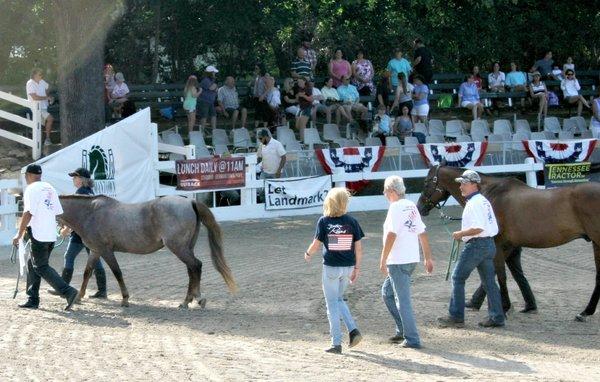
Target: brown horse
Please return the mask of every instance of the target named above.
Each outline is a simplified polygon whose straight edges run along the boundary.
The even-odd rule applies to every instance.
[[[498,221],[499,233],[495,238],[496,249],[495,266],[505,311],[511,306],[506,283],[506,274],[504,263],[506,261],[522,292],[528,305],[535,304],[528,282],[520,269],[520,247],[547,248],[558,246],[579,238],[593,242],[594,257],[596,269],[596,280],[595,287],[587,307],[576,317],[579,321],[595,312],[600,296],[600,184],[588,183],[569,187],[545,190],[532,188],[516,178],[499,178],[482,175],[481,192],[491,203]],[[439,208],[451,195],[464,207],[465,201],[455,180],[465,170],[453,167],[433,166],[429,171],[417,205],[421,215],[427,215],[433,207]]]
[[[117,279],[122,293],[122,306],[128,306],[129,294],[125,285],[121,271],[114,254],[115,251],[142,254],[152,253],[166,246],[170,250],[188,267],[189,283],[186,297],[180,307],[186,308],[195,297],[203,308],[206,300],[200,298],[200,286],[202,263],[194,255],[194,248],[202,222],[207,227],[211,258],[214,266],[224,279],[231,292],[235,291],[237,287],[223,255],[221,230],[209,208],[203,204],[186,198],[173,196],[161,198],[138,204],[126,204],[105,196],[71,195],[73,196],[59,196],[64,212],[58,219],[79,234],[90,251],[79,296],[80,299],[84,297],[89,279],[96,263],[100,257],[104,259]]]

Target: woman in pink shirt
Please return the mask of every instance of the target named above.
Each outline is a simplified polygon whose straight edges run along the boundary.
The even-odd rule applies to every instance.
[[[335,54],[335,58],[329,61],[329,72],[330,76],[333,80],[333,86],[336,88],[342,84],[342,77],[351,77],[352,73],[352,69],[349,62],[343,58],[343,53],[341,49],[336,49]]]

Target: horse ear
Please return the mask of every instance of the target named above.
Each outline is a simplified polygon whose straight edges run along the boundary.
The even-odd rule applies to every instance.
[[[446,166],[447,165],[447,161],[444,159],[443,158],[441,162],[440,163],[441,168],[442,166]]]

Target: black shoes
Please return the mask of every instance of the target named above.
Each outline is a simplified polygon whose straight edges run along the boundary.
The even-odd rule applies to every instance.
[[[351,348],[359,344],[362,339],[362,336],[358,329],[353,329],[349,334],[349,347]]]
[[[342,346],[340,345],[335,345],[330,348],[325,350],[325,352],[335,354],[341,354],[342,352]]]
[[[107,295],[106,291],[102,292],[103,291],[98,291],[94,294],[89,296],[91,298],[103,299],[107,299]]]
[[[499,323],[495,322],[490,319],[487,320],[479,323],[480,328],[481,327],[488,328],[500,327],[504,327],[506,325],[503,323]]]
[[[465,308],[476,311],[479,311],[480,309],[480,307],[474,305],[474,304],[471,299],[465,303]]]
[[[389,338],[388,341],[390,343],[395,344],[399,344],[403,342],[404,340],[404,339],[403,335],[396,335],[394,336]]]
[[[537,313],[537,307],[535,306],[528,306],[521,310],[520,309],[520,313],[528,313],[532,314]]]
[[[27,302],[18,305],[19,308],[32,309],[38,309],[38,304],[36,304],[28,300]]]
[[[68,295],[67,300],[67,304],[64,310],[70,310],[72,306],[76,301],[78,296],[78,292],[76,289],[72,288],[71,289],[71,293]]]
[[[444,328],[464,328],[464,320],[459,320],[450,316],[445,316],[447,317],[440,317],[437,319],[438,325],[439,327]]]

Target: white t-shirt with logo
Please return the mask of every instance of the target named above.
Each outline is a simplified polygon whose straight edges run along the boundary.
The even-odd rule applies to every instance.
[[[273,138],[271,138],[268,144],[260,146],[258,156],[262,158],[262,169],[265,173],[270,174],[275,174],[279,168],[281,161],[282,156],[286,155],[286,151],[281,143]]]
[[[492,207],[489,201],[481,194],[477,193],[468,200],[463,210],[461,228],[463,230],[474,228],[479,228],[484,230],[480,233],[473,236],[465,236],[461,238],[465,243],[472,238],[477,237],[495,237],[499,231],[496,218]]]
[[[27,186],[25,190],[23,199],[24,203],[24,212],[30,212],[32,216],[31,220],[29,224],[31,228],[33,236],[37,241],[44,242],[54,242],[57,237],[57,229],[56,216],[62,214],[63,210],[56,191],[53,186],[46,182],[38,181]]]
[[[396,234],[396,238],[387,259],[387,264],[403,264],[416,263],[420,261],[419,246],[419,242],[418,235],[424,232],[426,227],[422,221],[421,216],[416,206],[412,201],[405,199],[401,199],[391,203],[383,226],[383,241],[385,246],[385,239],[388,233],[392,232]]]
[[[36,82],[32,79],[27,81],[26,86],[27,99],[30,101],[40,102],[40,108],[43,110],[48,108],[48,100],[36,101],[32,98],[30,94],[35,94],[41,97],[47,97],[47,90],[49,86],[47,82],[42,79],[38,82]]]

